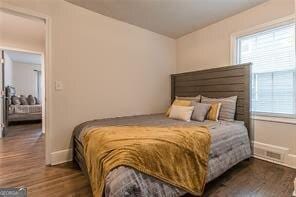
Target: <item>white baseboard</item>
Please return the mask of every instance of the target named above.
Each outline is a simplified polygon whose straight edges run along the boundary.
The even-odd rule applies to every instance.
[[[279,162],[274,160],[269,159],[259,156],[253,154],[252,157],[266,161],[277,164],[291,168],[296,169],[296,167],[295,163],[291,165],[291,164]],[[295,155],[294,156],[295,158]]]
[[[296,155],[292,154],[288,154],[286,160],[287,166],[292,168],[296,169]]]
[[[72,149],[65,149],[67,150],[63,150],[54,152],[51,153],[51,165],[55,165],[63,163],[70,161],[72,161]]]
[[[289,154],[289,149],[285,147],[275,146],[276,145],[267,144],[259,142],[254,141],[252,142],[254,149],[253,157],[267,161],[281,165],[296,169],[296,155],[292,154]],[[265,155],[265,151],[270,151],[276,153],[278,153],[282,155],[282,159],[280,160],[274,159]]]
[[[288,154],[289,149],[286,148],[258,142],[252,142],[254,149],[253,157],[267,161],[285,166],[296,169],[296,155],[292,154]],[[68,149],[64,150],[58,151],[51,153],[51,165],[55,165],[63,163],[70,161],[72,161],[72,149]],[[258,147],[267,151],[273,151],[278,152],[284,155],[283,159],[282,161],[278,161],[267,157],[258,153],[256,153],[256,148],[254,147]]]

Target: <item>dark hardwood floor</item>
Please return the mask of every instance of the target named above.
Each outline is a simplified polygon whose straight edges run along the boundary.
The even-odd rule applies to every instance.
[[[275,164],[257,159],[252,158],[248,161],[244,161],[235,166],[224,174],[208,184],[206,187],[204,196],[238,196],[279,197],[288,197],[292,196],[294,188],[293,182],[296,177],[296,170],[294,169]]]
[[[18,187],[23,186],[28,188],[28,196],[30,197],[34,196],[39,197],[50,196],[54,197],[59,196],[63,197],[66,196],[91,196],[91,190],[88,181],[78,169],[70,163],[54,166],[45,166],[45,151],[44,136],[41,132],[41,124],[32,124],[30,125],[18,125],[9,127],[8,136],[0,140],[0,187]]]
[[[31,124],[29,125],[21,125],[11,126],[8,132],[8,136],[0,140],[0,187],[18,187],[23,186],[28,188],[28,196],[62,196],[91,196],[91,190],[88,182],[85,176],[71,162],[65,164],[54,166],[45,166],[44,147],[44,136],[41,132],[41,124]],[[267,162],[256,159],[252,159],[240,163],[234,167],[223,175],[206,186],[205,192],[204,196],[239,196],[251,196],[270,197],[291,196],[293,189],[293,181],[296,176],[296,170]]]

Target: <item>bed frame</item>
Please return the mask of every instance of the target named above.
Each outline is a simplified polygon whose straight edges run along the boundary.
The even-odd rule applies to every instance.
[[[250,96],[250,64],[243,64],[239,65],[236,65],[206,70],[190,72],[186,73],[175,74],[171,75],[171,100],[175,100],[175,96],[196,96],[200,94],[205,96],[212,97],[225,97],[237,95],[238,96],[237,107],[237,111],[235,117],[236,120],[240,120],[245,122],[246,127],[249,128],[249,122],[250,114],[249,110]],[[83,148],[81,144],[77,138],[73,134],[73,161],[77,164],[88,178],[88,175],[84,158],[83,153]],[[83,127],[83,124],[75,128]]]
[[[250,79],[251,63],[235,65],[205,70],[175,74],[171,75],[171,101],[173,102],[176,96],[193,96],[202,95],[208,97],[221,97],[238,96],[236,112],[235,117],[236,120],[244,121],[246,126],[250,131]]]
[[[6,126],[7,127],[14,124],[33,123],[41,122],[42,120],[42,113],[32,113],[14,114],[16,113],[10,114],[8,112],[10,105],[11,107],[11,103],[10,101],[12,96],[15,96],[16,94],[15,88],[11,86],[7,86],[5,89],[5,95],[6,93],[5,100],[5,109],[4,122]]]

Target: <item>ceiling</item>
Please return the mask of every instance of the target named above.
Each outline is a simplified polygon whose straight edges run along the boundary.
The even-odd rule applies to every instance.
[[[32,53],[22,52],[10,50],[5,50],[5,52],[10,58],[13,62],[19,62],[28,64],[41,65],[42,63],[42,59],[41,55]]]
[[[268,0],[65,0],[67,1],[90,10],[101,14],[110,17],[129,23],[172,38],[177,38],[216,22],[267,1]]]

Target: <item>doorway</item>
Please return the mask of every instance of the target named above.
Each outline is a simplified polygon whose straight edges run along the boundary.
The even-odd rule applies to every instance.
[[[3,120],[4,126],[2,134],[2,137],[9,135],[10,128],[16,125],[22,125],[24,126],[30,124],[40,124],[40,130],[43,134],[42,127],[42,89],[44,89],[43,84],[42,69],[43,55],[36,53],[13,50],[2,49],[2,57],[4,61],[2,61],[4,64],[2,68],[2,87],[4,92],[3,113]]]
[[[15,128],[19,128],[23,125],[29,124],[30,125],[35,123],[34,130],[40,132],[44,139],[43,141],[45,149],[45,164],[50,164],[50,155],[49,132],[45,132],[48,130],[48,100],[50,99],[45,99],[49,91],[48,84],[45,79],[50,77],[47,68],[49,64],[49,49],[48,45],[49,41],[49,19],[45,16],[29,11],[8,5],[2,4],[0,7],[0,11],[1,17],[5,16],[4,20],[1,20],[1,33],[0,48],[2,72],[0,76],[2,76],[0,87],[1,87],[0,118],[1,122],[0,133],[0,137],[4,138],[8,135],[9,137],[9,129],[11,125],[18,124]],[[15,65],[11,68],[18,67],[27,71],[24,66],[31,63],[26,61],[38,60],[38,63],[32,63],[29,74],[21,76],[25,81],[18,80],[16,83],[9,84],[7,77],[7,57],[9,57]],[[28,102],[28,106],[12,106],[12,97],[22,97],[23,101]],[[22,85],[28,85],[28,81],[30,81],[31,92],[23,89]],[[6,18],[11,17],[10,23],[8,25]],[[34,40],[42,44],[43,45],[34,44]],[[10,115],[14,112],[18,112],[17,115]],[[24,21],[29,21],[24,27]],[[26,37],[32,33],[31,38]],[[20,63],[22,63],[24,67],[20,67]],[[12,75],[16,76],[19,74],[12,74]],[[28,129],[20,129],[24,131]],[[42,28],[36,29],[42,26]]]

